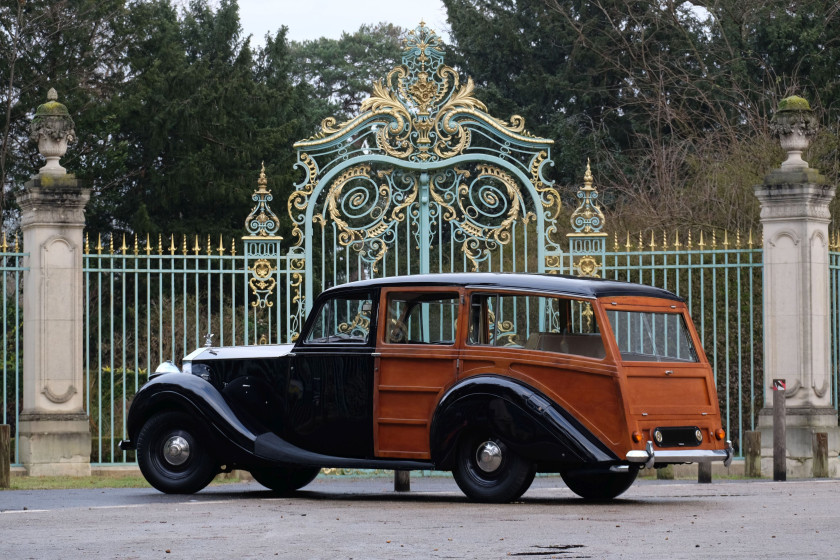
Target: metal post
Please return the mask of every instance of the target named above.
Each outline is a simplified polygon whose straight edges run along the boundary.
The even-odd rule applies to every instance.
[[[430,271],[430,244],[429,240],[430,230],[430,178],[428,173],[422,172],[419,178],[419,208],[420,214],[419,227],[420,225],[419,238],[420,254],[419,256],[420,274],[428,274]]]
[[[786,426],[785,379],[774,379],[773,384],[773,451],[774,481],[786,481]]]
[[[394,492],[410,492],[410,471],[404,470],[394,470]]]
[[[10,488],[10,469],[11,457],[10,434],[10,425],[0,425],[0,488]]]

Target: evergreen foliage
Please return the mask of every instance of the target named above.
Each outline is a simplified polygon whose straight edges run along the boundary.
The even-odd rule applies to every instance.
[[[784,157],[766,126],[780,99],[797,94],[810,101],[823,126],[806,158],[836,184],[840,173],[837,133],[840,128],[840,13],[835,2],[812,0],[706,0],[693,2],[609,0],[445,0],[453,43],[447,50],[447,61],[475,79],[479,97],[496,116],[524,115],[529,131],[556,140],[554,177],[571,196],[589,157],[612,225],[625,228],[718,227],[746,229],[757,225],[757,204],[750,188]],[[23,0],[0,4],[0,90],[3,94],[0,158],[0,212],[7,226],[16,226],[14,195],[42,163],[27,133],[33,109],[45,101],[47,89],[54,86],[75,120],[78,139],[61,162],[94,190],[86,217],[93,232],[181,233],[241,236],[261,164],[264,160],[277,214],[284,215],[286,198],[303,175],[295,166],[294,141],[313,135],[323,117],[348,118],[357,113],[372,84],[399,63],[405,30],[389,23],[370,24],[337,40],[325,39],[290,44],[282,26],[254,50],[240,27],[237,0]]]
[[[619,0],[444,0],[462,69],[483,86],[491,113],[522,114],[533,132],[554,139],[558,145],[556,160],[557,179],[571,190],[580,182],[582,163],[589,156],[608,205],[609,220],[628,228],[704,226],[744,229],[757,226],[758,213],[751,187],[783,158],[777,142],[770,137],[767,124],[778,100],[795,93],[815,101],[827,131],[812,148],[813,162],[836,183],[839,171],[833,146],[840,120],[840,13],[835,2],[713,0],[692,3]]]

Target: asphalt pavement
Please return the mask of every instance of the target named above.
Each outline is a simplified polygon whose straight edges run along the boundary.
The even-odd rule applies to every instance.
[[[715,481],[712,485],[685,481],[640,480],[615,502],[589,505],[572,494],[558,477],[538,477],[519,503],[500,505],[470,504],[449,476],[411,477],[412,492],[395,494],[391,477],[350,478],[321,475],[311,484],[291,497],[277,497],[254,482],[214,486],[192,496],[168,496],[150,488],[17,491],[0,491],[0,559],[265,558],[323,559],[458,558],[472,559],[515,558],[648,558],[652,559],[715,558],[779,559],[784,558],[840,558],[840,480],[746,481]]]

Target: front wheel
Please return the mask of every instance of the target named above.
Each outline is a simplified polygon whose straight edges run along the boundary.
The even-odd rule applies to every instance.
[[[320,468],[316,467],[270,467],[272,468],[254,469],[250,471],[256,481],[267,488],[279,494],[287,494],[299,489],[309,484],[320,473]]]
[[[476,502],[493,503],[505,503],[518,499],[530,487],[535,475],[535,466],[528,461],[515,453],[500,440],[481,433],[463,436],[458,448],[457,460],[453,473],[456,483],[468,498]]]
[[[155,488],[165,493],[186,494],[195,493],[208,485],[217,473],[218,468],[207,446],[207,439],[193,418],[181,411],[171,411],[151,417],[142,427],[137,437],[137,458],[140,469],[147,481]]]
[[[588,501],[609,501],[626,491],[636,479],[639,468],[631,466],[628,472],[613,472],[608,469],[589,470],[583,469],[568,469],[560,473],[567,486],[576,494]]]

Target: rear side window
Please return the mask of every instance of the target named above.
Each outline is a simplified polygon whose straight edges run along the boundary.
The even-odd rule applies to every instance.
[[[590,302],[566,298],[530,295],[500,294],[474,294],[470,301],[470,323],[468,343],[472,345],[482,345],[516,347],[598,358],[603,358],[605,354],[602,338]]]
[[[699,362],[698,355],[690,337],[684,318],[681,314],[632,311],[609,310],[607,313],[622,359],[626,361],[668,361]]]

